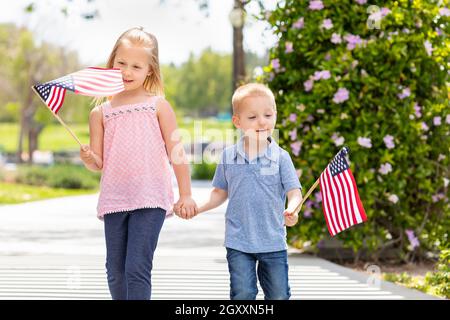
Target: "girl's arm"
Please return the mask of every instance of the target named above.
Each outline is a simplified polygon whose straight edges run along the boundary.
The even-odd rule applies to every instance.
[[[219,206],[225,202],[228,197],[228,193],[224,190],[219,188],[215,188],[211,191],[209,200],[206,203],[199,207],[198,212],[199,213],[201,213],[215,208]]]
[[[84,164],[86,168],[92,171],[101,171],[103,166],[102,156],[103,152],[103,137],[104,133],[103,122],[103,117],[102,112],[99,106],[97,106],[90,112],[89,123],[90,141],[90,145],[85,145],[81,146],[80,151],[80,157]]]
[[[157,115],[161,131],[166,147],[169,159],[171,162],[177,179],[179,190],[179,194],[180,198],[175,206],[181,207],[180,216],[183,218],[191,218],[197,214],[198,209],[196,203],[192,198],[190,173],[188,163],[177,127],[176,118],[174,111],[170,104],[164,99],[160,99],[157,103]]]
[[[287,192],[288,201],[288,205],[286,210],[284,211],[285,221],[285,225],[288,226],[293,226],[297,223],[298,219],[298,213],[294,213],[294,211],[299,204],[301,203],[302,199],[302,194],[300,189],[294,189]]]

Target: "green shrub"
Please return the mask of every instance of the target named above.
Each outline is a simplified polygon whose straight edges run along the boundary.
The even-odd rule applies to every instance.
[[[365,247],[375,256],[387,248],[394,249],[400,259],[408,261],[436,253],[440,244],[447,243],[450,228],[448,190],[449,160],[449,68],[448,55],[450,50],[448,9],[438,6],[437,1],[377,1],[379,12],[363,0],[286,1],[278,2],[276,10],[262,14],[261,19],[267,19],[272,29],[279,38],[277,45],[271,50],[271,64],[265,68],[263,79],[276,94],[281,145],[291,152],[295,164],[301,173],[301,180],[306,192],[340,148],[345,144],[350,148],[351,169],[354,173],[361,199],[368,217],[368,222],[337,235],[345,247],[351,247],[355,252]],[[315,244],[329,237],[321,209],[317,191],[302,210],[306,215],[296,227],[289,230],[289,237],[311,242]],[[376,19],[380,29],[372,28]]]
[[[214,176],[216,166],[215,162],[210,164],[205,162],[200,163],[202,164],[193,164],[192,167],[192,179],[201,180],[212,180]]]
[[[73,165],[54,165],[56,166],[44,167],[36,166],[26,167],[24,166],[19,168],[19,173],[17,179],[18,183],[33,185],[41,185],[54,188],[77,189],[94,189],[98,187],[98,185],[100,174],[87,171],[84,167]]]
[[[426,283],[430,285],[433,289],[432,293],[446,298],[450,298],[450,249],[446,249],[441,252],[439,261],[436,272],[428,272],[425,278]]]

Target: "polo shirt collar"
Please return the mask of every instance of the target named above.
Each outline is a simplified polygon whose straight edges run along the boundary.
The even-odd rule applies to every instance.
[[[265,150],[263,155],[258,156],[258,157],[262,157],[263,156],[272,161],[277,162],[278,157],[275,155],[278,153],[276,153],[278,145],[277,144],[272,137],[269,137],[270,142],[266,149]],[[235,151],[233,157],[235,160],[239,154],[243,159],[247,159],[248,161],[248,158],[244,150],[244,136],[242,136],[236,145]]]

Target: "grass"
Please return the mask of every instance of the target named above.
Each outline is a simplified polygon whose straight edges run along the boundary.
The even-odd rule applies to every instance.
[[[449,297],[441,293],[441,284],[433,284],[429,279],[435,275],[431,272],[427,273],[425,276],[421,275],[411,275],[405,272],[400,273],[383,273],[382,276],[383,280],[395,283],[396,284],[404,286],[408,288],[420,291],[424,293],[436,296],[442,298],[449,298]]]
[[[226,139],[224,130],[233,128],[231,122],[223,122],[212,119],[186,119],[178,121],[181,134],[185,143],[197,138],[212,141],[222,141]],[[78,150],[78,145],[76,142],[63,126],[59,124],[52,124],[45,127],[39,138],[39,149],[45,151],[63,151]],[[15,123],[0,123],[0,149],[10,153],[15,152],[17,147],[19,130],[19,125]],[[87,122],[86,124],[70,124],[69,126],[75,133],[82,143],[89,143],[89,130]],[[26,144],[23,150],[27,150]],[[197,131],[197,137],[194,136]]]
[[[6,183],[0,182],[0,204],[13,204],[26,202],[59,197],[80,195],[87,194],[91,194],[97,192],[97,190],[85,190],[63,189],[58,189],[40,186],[34,186],[18,184]]]

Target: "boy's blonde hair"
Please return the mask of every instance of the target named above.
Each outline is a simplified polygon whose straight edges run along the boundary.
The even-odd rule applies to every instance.
[[[152,94],[164,96],[164,87],[160,69],[158,51],[158,43],[156,37],[152,34],[144,30],[144,27],[134,27],[122,33],[116,42],[106,64],[106,68],[113,68],[117,51],[120,45],[127,41],[133,44],[142,46],[148,50],[150,57],[150,73],[145,80],[143,85],[146,91]],[[103,99],[99,99],[96,104],[101,103]],[[108,97],[109,101],[112,97]]]
[[[274,96],[271,90],[266,86],[262,84],[256,83],[250,83],[241,86],[236,89],[233,95],[232,100],[233,114],[238,114],[239,110],[243,105],[242,104],[243,100],[248,97],[265,96],[270,100],[275,111],[276,109],[276,105]]]

